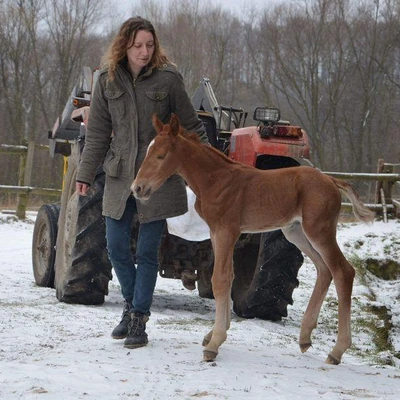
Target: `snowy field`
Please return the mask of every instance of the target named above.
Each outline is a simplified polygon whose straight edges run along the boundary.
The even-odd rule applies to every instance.
[[[307,259],[299,274],[300,286],[294,291],[294,305],[289,308],[289,317],[278,323],[254,319],[246,320],[233,315],[227,341],[221,347],[216,361],[208,364],[202,361],[202,338],[211,329],[214,316],[214,302],[184,289],[180,281],[158,278],[151,319],[148,324],[149,346],[134,350],[125,349],[122,341],[113,340],[110,335],[121,314],[122,302],[116,277],[110,284],[110,293],[103,306],[72,305],[58,302],[53,289],[35,286],[31,263],[31,245],[34,215],[26,222],[18,222],[0,213],[0,399],[84,400],[167,399],[241,400],[270,399],[398,399],[400,395],[400,281],[385,281],[358,274],[353,295],[353,347],[343,356],[342,365],[333,366],[323,363],[336,337],[336,296],[333,287],[329,292],[313,337],[313,346],[305,355],[300,352],[297,342],[302,315],[310,295],[315,278],[314,268]],[[400,260],[400,222],[391,220],[388,224],[376,221],[372,226],[356,224],[340,224],[338,236],[339,244],[350,260],[367,258]],[[360,322],[369,320],[378,325],[383,323],[364,308],[371,303],[386,305],[392,315],[393,328],[390,335],[392,350],[378,353],[367,325]],[[370,287],[363,286],[360,281],[369,282]]]

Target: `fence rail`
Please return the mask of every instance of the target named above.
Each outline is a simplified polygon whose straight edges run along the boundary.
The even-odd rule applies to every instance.
[[[18,155],[20,159],[18,173],[18,186],[6,185],[0,185],[0,193],[12,193],[17,194],[17,206],[16,215],[18,219],[26,219],[26,211],[30,195],[52,196],[60,198],[61,196],[61,190],[58,189],[33,187],[30,185],[31,181],[31,176],[33,168],[33,159],[35,150],[45,150],[49,151],[49,146],[36,144],[32,141],[26,146],[20,145],[14,145],[0,144],[0,153],[11,154]]]
[[[60,197],[61,195],[61,189],[44,188],[25,186],[18,186],[0,185],[0,192],[6,193],[10,193],[32,195],[51,196]]]
[[[378,162],[377,173],[358,173],[324,172],[326,174],[339,179],[358,181],[376,181],[375,199],[375,203],[365,205],[373,211],[381,212],[385,222],[387,222],[388,214],[394,214],[395,218],[400,218],[400,193],[398,198],[393,198],[393,189],[395,188],[400,189],[400,173],[396,173],[394,172],[400,168],[400,164],[385,163],[381,158]],[[346,211],[350,211],[352,207],[350,203],[342,203],[342,209]]]
[[[328,175],[339,179],[348,180],[367,180],[365,181],[373,180],[371,181],[391,182],[400,181],[400,174],[394,173],[350,173],[334,172],[324,171],[324,173]]]
[[[393,198],[393,188],[400,189],[400,173],[394,172],[400,169],[400,164],[391,164],[379,159],[378,164],[377,173],[349,173],[324,171],[325,174],[340,179],[358,181],[376,181],[375,203],[365,205],[375,212],[381,212],[386,222],[389,214],[393,214],[396,218],[400,218],[400,198]],[[28,146],[0,144],[0,153],[12,154],[19,155],[20,159],[18,175],[18,185],[14,186],[0,185],[0,193],[14,193],[18,195],[17,207],[16,214],[19,219],[25,219],[27,206],[30,195],[51,196],[61,198],[61,190],[58,189],[34,187],[30,186],[33,163],[33,157],[35,149],[44,149],[48,150],[49,146],[39,145],[29,141]],[[342,210],[348,212],[352,207],[350,203],[342,203]]]

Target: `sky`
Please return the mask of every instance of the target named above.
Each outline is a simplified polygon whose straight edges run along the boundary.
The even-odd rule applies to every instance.
[[[277,2],[281,0],[212,0],[212,4],[215,5],[219,4],[225,9],[239,14],[241,10],[245,7],[252,6],[263,8],[272,3],[273,2]],[[137,4],[135,0],[118,0],[116,4],[118,8],[127,12],[131,12],[132,8],[133,8],[133,4]],[[172,0],[161,0],[161,2],[167,5]]]
[[[318,326],[313,335],[313,346],[303,355],[298,348],[298,336],[302,317],[315,280],[315,269],[307,258],[298,275],[300,286],[293,292],[294,304],[288,308],[288,316],[279,322],[240,318],[233,314],[227,340],[220,348],[217,359],[210,363],[202,362],[202,338],[211,329],[215,313],[214,300],[199,298],[197,290],[187,291],[178,280],[158,278],[150,320],[146,325],[150,343],[145,347],[133,350],[124,349],[122,342],[111,338],[110,333],[119,321],[123,305],[118,282],[115,277],[109,284],[109,294],[102,306],[91,306],[61,303],[56,298],[54,289],[39,287],[34,282],[31,260],[31,250],[35,213],[30,213],[26,222],[15,221],[14,217],[0,212],[0,398],[6,400],[169,400],[305,400],[397,400],[400,388],[400,361],[390,352],[375,353],[371,335],[356,320],[364,321],[373,318],[359,307],[369,301],[371,288],[378,295],[374,305],[386,305],[392,313],[393,328],[390,335],[395,352],[400,353],[400,281],[371,280],[366,288],[357,276],[353,292],[353,346],[345,353],[339,366],[326,365],[324,361],[335,340],[337,303],[333,286],[329,291],[321,312]],[[355,223],[339,224],[338,243],[348,258],[352,256],[400,259],[400,221],[392,220],[386,224],[378,220],[372,226]],[[390,360],[394,365],[386,365]]]

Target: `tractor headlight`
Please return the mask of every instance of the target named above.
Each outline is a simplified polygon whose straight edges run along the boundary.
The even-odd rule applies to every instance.
[[[265,123],[271,122],[274,123],[279,121],[280,119],[280,113],[279,109],[275,108],[267,107],[256,107],[254,111],[253,118],[255,121],[259,121]]]

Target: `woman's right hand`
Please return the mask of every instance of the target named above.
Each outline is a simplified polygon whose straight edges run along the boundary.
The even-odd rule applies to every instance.
[[[76,191],[78,195],[86,196],[90,185],[89,185],[85,183],[80,182],[76,182]]]

